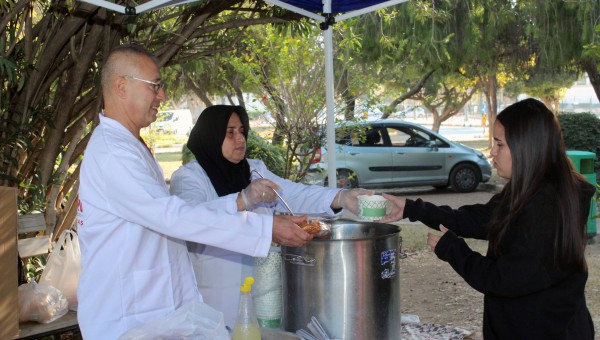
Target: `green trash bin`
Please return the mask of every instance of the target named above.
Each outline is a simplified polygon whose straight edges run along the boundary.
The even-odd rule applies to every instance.
[[[594,172],[594,168],[596,153],[585,151],[567,151],[567,155],[571,160],[577,172],[581,174],[591,183],[595,186],[597,182],[596,173]],[[587,232],[588,238],[594,237],[597,233],[597,219],[593,217],[598,214],[597,209],[596,200],[592,199],[587,225]]]

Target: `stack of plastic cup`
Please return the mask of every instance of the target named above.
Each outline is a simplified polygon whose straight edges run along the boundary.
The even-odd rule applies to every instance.
[[[266,328],[273,328],[277,329],[281,327],[281,320],[283,311],[282,306],[282,281],[281,272],[282,268],[281,249],[278,247],[271,247],[271,250],[266,258],[255,258],[255,265],[254,272],[255,283],[253,288],[253,292],[256,312],[258,320],[260,326]]]

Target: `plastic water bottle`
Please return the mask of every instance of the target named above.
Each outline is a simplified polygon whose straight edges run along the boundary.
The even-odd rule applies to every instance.
[[[234,328],[232,339],[235,340],[261,340],[261,334],[256,315],[253,303],[251,291],[251,287],[254,282],[254,277],[246,277],[243,284],[240,288],[240,301],[236,324]]]

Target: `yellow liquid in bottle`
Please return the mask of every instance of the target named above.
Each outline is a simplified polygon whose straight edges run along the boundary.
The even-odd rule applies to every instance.
[[[258,324],[249,324],[239,325],[238,323],[234,329],[232,337],[233,340],[261,340],[260,328]]]

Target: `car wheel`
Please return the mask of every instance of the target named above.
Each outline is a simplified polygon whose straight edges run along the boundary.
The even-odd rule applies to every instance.
[[[478,170],[474,165],[470,164],[458,164],[452,171],[450,175],[450,184],[453,190],[457,192],[465,193],[474,191],[478,187],[479,183],[479,174]]]
[[[336,174],[337,183],[337,187],[347,189],[353,189],[359,187],[358,180],[355,173],[351,171],[347,170],[338,170]],[[328,178],[326,178],[324,182],[324,186],[328,186]]]

